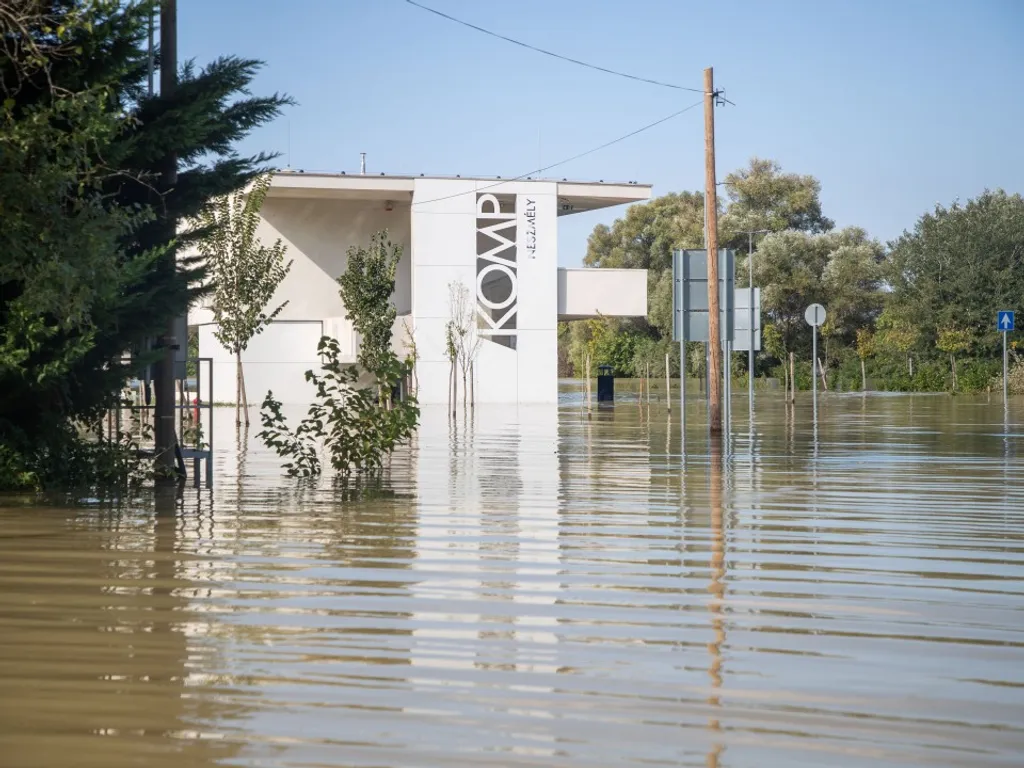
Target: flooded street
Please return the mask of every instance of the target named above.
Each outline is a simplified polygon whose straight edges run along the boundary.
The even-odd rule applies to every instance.
[[[684,455],[678,410],[622,402],[584,417],[571,392],[560,407],[478,408],[475,428],[450,424],[443,409],[424,409],[417,443],[393,460],[390,496],[345,503],[327,481],[311,488],[284,477],[251,428],[248,449],[236,452],[232,410],[218,410],[216,487],[112,512],[108,507],[0,507],[0,764],[6,767],[369,766],[1021,766],[1024,754],[1024,402],[1014,402],[1006,419],[999,398],[834,395],[823,399],[820,427],[812,429],[809,399],[790,411],[778,396],[762,395],[751,425],[744,395],[736,397],[732,443],[709,445],[699,402],[689,412]]]

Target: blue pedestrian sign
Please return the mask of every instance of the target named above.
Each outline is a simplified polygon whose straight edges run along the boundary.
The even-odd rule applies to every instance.
[[[1001,332],[1015,331],[1015,311],[1003,310],[1005,311],[999,311],[997,317],[997,330]]]

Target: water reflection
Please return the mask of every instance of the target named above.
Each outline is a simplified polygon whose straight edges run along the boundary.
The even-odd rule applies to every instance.
[[[392,461],[389,481],[396,495],[344,502],[329,481],[300,484],[281,478],[275,461],[250,434],[217,457],[218,486],[136,509],[0,509],[0,745],[4,765],[381,765],[674,765],[737,766],[1018,765],[1024,756],[1024,589],[1024,525],[1020,411],[981,399],[838,396],[823,396],[817,431],[808,401],[759,396],[753,419],[736,399],[732,445],[708,441],[701,398],[690,398],[686,427],[655,402],[596,409],[588,420],[575,403],[561,408],[480,409],[451,420],[443,409],[426,409],[416,443]],[[233,410],[218,411],[217,435],[233,435]]]
[[[185,522],[175,497],[161,500],[159,510],[130,517],[99,512],[41,509],[4,511],[0,539],[0,681],[0,745],[5,766],[108,766],[148,760],[156,764],[214,765],[239,753],[239,745],[229,735],[246,708],[244,701],[220,699],[218,681],[205,671],[216,665],[219,650],[205,640],[203,617],[189,608],[196,584],[186,573],[190,556],[179,554],[180,532]]]

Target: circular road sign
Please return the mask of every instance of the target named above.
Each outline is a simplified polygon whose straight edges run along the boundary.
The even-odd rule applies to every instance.
[[[820,304],[811,304],[805,311],[805,319],[808,324],[814,327],[820,326],[825,322],[826,316],[826,309]]]

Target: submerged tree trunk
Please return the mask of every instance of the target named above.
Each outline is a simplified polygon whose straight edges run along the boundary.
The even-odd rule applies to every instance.
[[[828,391],[827,375],[825,367],[820,358],[817,362],[818,368],[824,391]]]
[[[457,380],[454,360],[452,361],[450,369],[449,384],[449,413],[454,416],[456,414],[457,400]]]
[[[955,355],[950,354],[952,377],[952,387],[954,392],[957,391],[958,383]]]
[[[861,357],[860,364],[862,376],[862,392],[866,392],[866,373],[865,360]]]
[[[239,358],[239,373],[241,384],[241,394],[244,422],[244,426],[248,427],[250,423],[247,397],[247,393],[244,375],[244,367],[242,366],[240,356]]]
[[[475,392],[474,369],[473,364],[471,360],[469,368],[469,391],[470,407],[471,409],[475,408]]]
[[[240,350],[236,349],[236,427],[241,425],[240,411],[242,394],[242,367]]]

